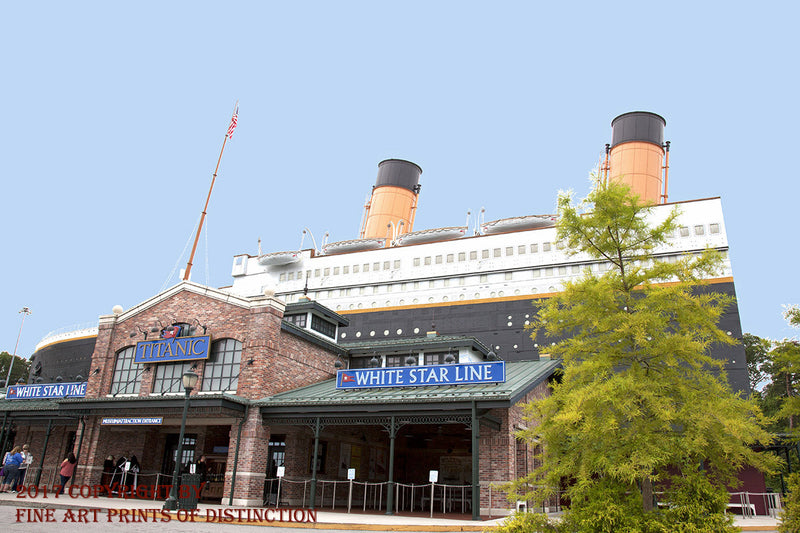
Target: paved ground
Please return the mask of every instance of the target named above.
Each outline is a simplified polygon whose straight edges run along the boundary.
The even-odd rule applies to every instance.
[[[0,522],[3,533],[71,531],[94,532],[151,531],[161,533],[185,532],[246,533],[250,531],[264,532],[264,527],[270,527],[269,533],[298,533],[303,530],[328,531],[355,530],[432,532],[451,531],[482,531],[501,522],[502,518],[474,521],[465,516],[447,518],[418,515],[387,516],[383,514],[373,514],[318,511],[315,524],[291,520],[304,518],[304,510],[287,516],[285,508],[282,516],[276,515],[274,510],[261,521],[255,521],[254,510],[264,513],[265,509],[251,510],[201,503],[193,517],[188,511],[169,514],[162,512],[163,501],[110,498],[71,498],[62,496],[57,499],[52,495],[20,498],[13,494],[0,494]],[[768,517],[746,518],[738,517],[737,524],[743,531],[776,532],[777,520]],[[219,523],[220,516],[239,523]]]

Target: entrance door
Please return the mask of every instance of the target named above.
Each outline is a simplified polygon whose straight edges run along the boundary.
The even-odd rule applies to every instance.
[[[170,476],[174,473],[178,444],[179,434],[167,434],[166,439],[165,450],[162,462],[161,473]],[[197,439],[197,434],[185,434],[184,437],[182,453],[182,466],[181,471],[186,472],[189,464],[195,462],[195,447]]]
[[[275,505],[277,501],[278,484],[276,479],[278,466],[285,466],[286,440],[285,435],[273,435],[270,439],[268,450],[268,458],[266,476],[263,499],[266,506]]]

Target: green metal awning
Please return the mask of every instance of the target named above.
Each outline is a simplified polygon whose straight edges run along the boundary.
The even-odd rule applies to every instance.
[[[482,409],[509,408],[520,400],[535,387],[552,376],[560,366],[560,361],[547,359],[535,361],[506,362],[506,379],[505,383],[352,389],[337,389],[335,378],[254,401],[252,405],[258,407],[265,419],[304,417],[323,415],[327,417],[378,416],[397,414],[445,414],[468,413],[474,401]]]

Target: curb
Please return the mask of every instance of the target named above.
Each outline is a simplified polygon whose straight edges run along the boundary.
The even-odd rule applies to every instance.
[[[241,520],[231,521],[207,520],[205,516],[198,516],[191,522],[215,524],[306,529],[327,529],[358,531],[392,531],[415,532],[480,532],[495,526],[491,525],[417,525],[350,523],[322,522],[293,522],[260,520],[252,521]],[[95,509],[104,510],[112,508],[92,505],[81,505],[24,500],[0,500],[0,506],[24,508],[74,510],[87,509]],[[176,517],[178,512],[170,511],[171,516]]]

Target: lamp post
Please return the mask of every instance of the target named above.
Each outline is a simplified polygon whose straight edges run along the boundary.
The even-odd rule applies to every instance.
[[[164,504],[163,509],[168,510],[176,510],[178,507],[177,495],[178,491],[178,483],[181,471],[183,444],[185,430],[191,391],[195,388],[198,380],[198,375],[190,370],[183,373],[182,377],[182,381],[185,391],[184,405],[182,419],[173,475],[172,483],[169,497]]]
[[[14,350],[14,352],[11,358],[10,364],[7,376],[5,383],[6,387],[9,385],[11,373],[13,368],[14,361],[16,357],[16,354],[22,330],[26,316],[32,314],[31,310],[27,307],[23,307],[19,312],[23,315],[22,320]]]

